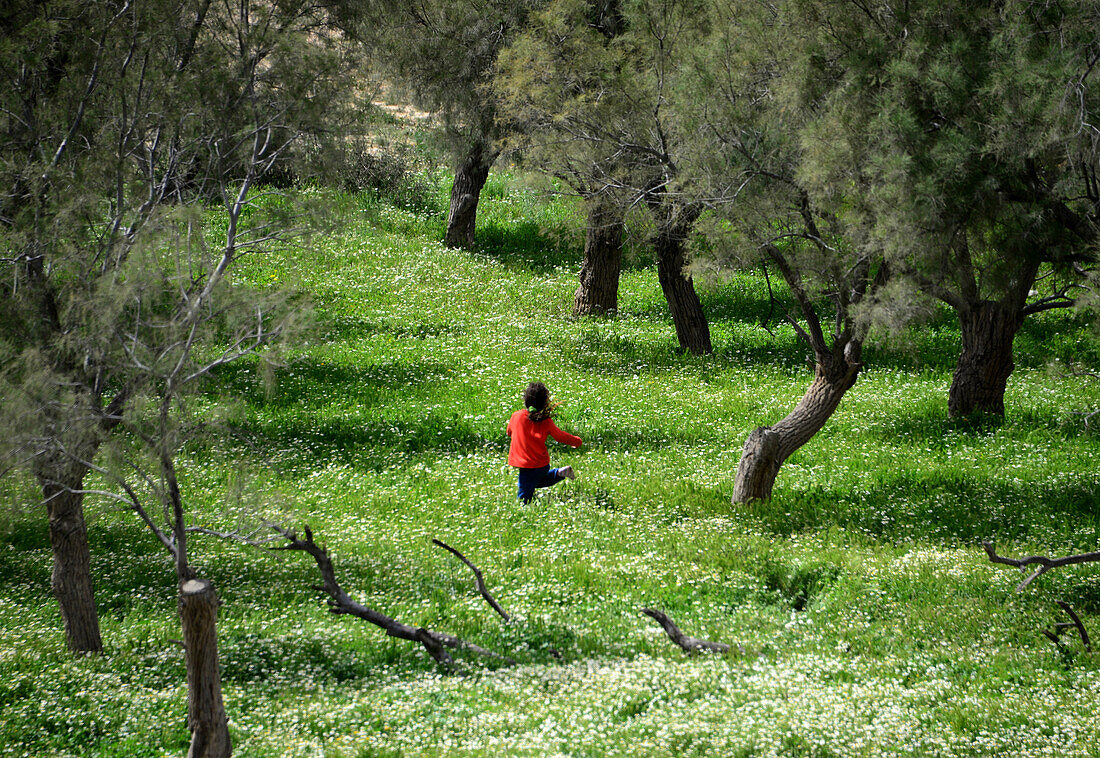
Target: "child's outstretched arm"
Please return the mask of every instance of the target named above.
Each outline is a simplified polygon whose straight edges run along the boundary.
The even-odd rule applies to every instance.
[[[579,448],[583,444],[582,440],[579,436],[573,435],[558,428],[551,419],[550,424],[550,436],[557,441],[575,448]]]

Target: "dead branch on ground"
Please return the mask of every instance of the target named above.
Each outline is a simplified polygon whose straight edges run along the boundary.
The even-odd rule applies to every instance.
[[[698,639],[685,635],[671,619],[664,612],[650,608],[643,608],[640,612],[651,617],[661,625],[671,640],[689,654],[700,652],[726,653],[732,648],[729,644]],[[744,653],[744,648],[738,645],[739,652]]]
[[[1033,572],[1016,587],[1016,591],[1020,592],[1039,576],[1051,569],[1069,565],[1091,562],[1100,562],[1100,551],[1054,558],[1043,556],[1031,556],[1019,559],[1006,558],[997,554],[992,543],[988,541],[983,541],[983,545],[992,563],[1014,566],[1026,573],[1028,566],[1039,565]]]
[[[510,617],[502,608],[492,595],[487,590],[483,577],[482,572],[459,551],[438,539],[432,539],[433,544],[443,548],[450,552],[471,569],[475,577],[477,588],[479,592],[488,603],[506,622],[510,622]]]
[[[1029,566],[1038,565],[1015,589],[1020,592],[1039,576],[1051,569],[1063,566],[1091,562],[1100,562],[1100,551],[1066,556],[1058,558],[1051,558],[1044,556],[1031,556],[1019,559],[1006,558],[997,554],[991,541],[983,541],[983,546],[987,553],[991,562],[1016,567],[1022,572],[1027,573]],[[1079,616],[1067,602],[1058,599],[1057,605],[1070,616],[1072,622],[1055,623],[1053,630],[1047,629],[1042,630],[1043,634],[1062,650],[1061,635],[1069,629],[1075,628],[1086,652],[1091,652],[1091,640]]]
[[[1072,622],[1066,622],[1056,623],[1052,630],[1043,630],[1043,634],[1053,641],[1062,650],[1061,639],[1062,633],[1072,628],[1076,629],[1086,652],[1091,652],[1091,640],[1084,626],[1079,617],[1069,604],[1060,600],[1056,603],[1071,617]]]
[[[272,524],[273,529],[284,537],[289,543],[272,549],[307,552],[315,561],[323,579],[323,585],[314,585],[314,589],[327,595],[331,613],[352,615],[382,628],[387,635],[411,641],[419,642],[436,661],[446,666],[452,666],[455,662],[446,649],[467,650],[481,656],[499,660],[514,666],[515,661],[451,635],[405,624],[361,604],[350,597],[337,581],[332,561],[327,551],[316,543],[308,526],[304,528],[305,538],[301,538],[294,532]]]

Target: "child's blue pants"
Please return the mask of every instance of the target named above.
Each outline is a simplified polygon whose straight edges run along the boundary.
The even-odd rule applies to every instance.
[[[543,488],[553,486],[564,478],[558,474],[559,469],[547,466],[538,468],[518,468],[518,499],[528,503],[533,497],[537,488]]]

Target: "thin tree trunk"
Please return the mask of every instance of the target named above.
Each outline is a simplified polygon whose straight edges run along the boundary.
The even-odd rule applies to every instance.
[[[617,310],[617,297],[621,267],[623,239],[623,216],[621,210],[605,199],[592,197],[587,200],[588,209],[583,264],[579,275],[580,285],[576,291],[573,315],[578,316],[603,314]]]
[[[444,242],[450,248],[472,248],[475,240],[474,236],[477,208],[481,192],[486,182],[490,168],[496,157],[495,153],[488,154],[483,146],[478,144],[471,149],[457,167],[450,197],[450,206]]]
[[[825,424],[837,408],[844,395],[855,383],[862,364],[859,360],[860,346],[859,342],[838,340],[831,353],[819,354],[815,365],[814,378],[801,400],[785,418],[770,427],[759,427],[751,433],[744,444],[737,471],[732,502],[740,503],[770,498],[780,467],[787,458],[812,438]]]
[[[73,472],[66,477],[50,476],[39,470],[39,477],[46,503],[53,562],[51,582],[52,588],[59,605],[68,645],[73,652],[98,653],[103,649],[90,565],[90,551],[83,508],[82,477],[72,482]]]
[[[975,412],[1004,415],[1004,397],[1008,378],[1014,369],[1013,354],[1013,341],[1023,322],[1022,310],[1014,304],[1008,305],[1002,302],[982,301],[959,312],[962,346],[949,392],[948,407],[950,417],[963,417]]]
[[[192,736],[187,758],[228,758],[232,751],[227,718],[222,695],[218,659],[216,624],[219,601],[211,582],[201,579],[186,579],[180,583],[179,598],[179,609],[186,651],[189,726]]]
[[[687,236],[698,212],[685,208],[677,219],[660,227],[654,241],[658,262],[658,273],[659,281],[670,308],[680,347],[697,355],[708,354],[713,351],[707,319],[693,285],[693,279],[684,273],[687,261],[684,249]]]

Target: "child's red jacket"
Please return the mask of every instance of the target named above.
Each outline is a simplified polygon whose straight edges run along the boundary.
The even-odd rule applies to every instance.
[[[549,465],[549,456],[546,445],[548,435],[561,443],[576,448],[582,445],[582,438],[560,430],[550,418],[536,422],[531,421],[525,408],[513,413],[508,422],[506,430],[511,440],[508,462],[510,466],[521,468],[540,468]]]

